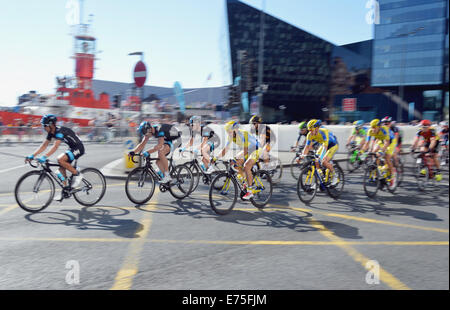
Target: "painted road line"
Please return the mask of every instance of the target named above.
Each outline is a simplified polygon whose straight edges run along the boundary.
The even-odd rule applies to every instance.
[[[188,240],[151,239],[150,239],[146,239],[144,243],[156,243],[179,244],[199,244],[208,245],[212,244],[217,245],[279,245],[284,246],[289,245],[293,245],[297,246],[301,245],[314,246],[335,246],[344,245],[373,246],[381,245],[398,246],[449,246],[449,241],[366,241],[294,241],[272,240]],[[76,242],[109,243],[131,243],[135,240],[123,238],[69,238],[64,237],[60,238],[50,237],[0,237],[0,241],[25,241],[48,242]]]
[[[410,290],[410,288],[380,266],[379,268],[380,276],[380,281],[384,283],[393,289],[398,290]],[[365,269],[369,270],[365,265],[371,260],[357,251],[349,245],[345,244],[338,244],[337,246],[344,250],[353,260],[361,264]],[[335,242],[342,242],[342,239],[338,237],[332,232],[326,228],[319,222],[313,219],[309,219],[310,223],[315,227],[316,227],[321,234],[328,239]]]
[[[138,269],[140,258],[141,253],[147,237],[149,233],[152,222],[152,212],[146,212],[141,219],[143,228],[141,231],[136,231],[136,234],[139,234],[139,238],[132,241],[128,249],[128,251],[123,264],[121,268],[116,275],[114,283],[110,290],[127,290],[131,289],[134,277],[138,273]],[[159,189],[157,188],[153,197],[156,201],[148,204],[145,206],[155,205],[159,195]]]
[[[14,170],[20,168],[27,166],[28,165],[24,164],[22,165],[10,168],[4,170],[0,170],[0,174]]]
[[[18,204],[13,204],[15,205],[11,205],[7,207],[4,209],[0,210],[0,216],[1,216],[17,208],[18,206]]]

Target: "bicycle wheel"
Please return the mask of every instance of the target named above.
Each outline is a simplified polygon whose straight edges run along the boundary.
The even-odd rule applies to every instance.
[[[171,173],[172,178],[173,180],[170,185],[169,190],[173,197],[180,200],[188,196],[192,191],[193,185],[195,181],[193,175],[191,171],[187,165],[179,165],[175,166]]]
[[[328,194],[334,199],[338,199],[340,196],[342,194],[345,182],[345,177],[344,173],[342,169],[338,164],[336,161],[333,165],[334,167],[335,173],[337,173],[338,177],[338,182],[334,185],[330,185],[326,186]]]
[[[281,161],[278,157],[276,160],[270,162],[269,164],[270,168],[269,173],[271,177],[272,183],[275,184],[280,182],[282,177],[283,170],[283,166]]]
[[[127,196],[129,200],[136,204],[140,205],[145,203],[149,201],[154,194],[155,186],[155,181],[152,175],[148,171],[145,167],[139,167],[131,171],[128,176],[125,185],[125,191]]]
[[[202,175],[197,167],[193,162],[190,166],[189,164],[189,169],[191,170],[193,177],[193,184],[192,189],[190,193],[194,192],[197,188],[200,180],[200,178]]]
[[[318,182],[315,175],[310,167],[305,167],[300,174],[298,179],[297,186],[297,193],[300,200],[306,204],[312,201],[317,193]]]
[[[212,182],[209,191],[209,197],[210,205],[214,212],[220,215],[225,215],[230,213],[236,203],[238,196],[239,191],[240,191],[235,179],[231,175],[226,172],[222,172],[215,177]]]
[[[351,173],[357,170],[361,165],[361,163],[359,159],[357,154],[354,153],[358,151],[352,150],[354,151],[349,151],[348,154],[347,166],[347,170]]]
[[[250,199],[252,204],[259,209],[262,209],[270,200],[272,196],[273,185],[270,174],[266,171],[262,170],[258,170],[253,176],[253,186],[255,189],[254,193],[254,197]]]
[[[371,198],[375,197],[378,190],[380,186],[380,177],[378,169],[376,165],[371,165],[365,170],[363,184],[364,190],[366,194],[369,198]]]
[[[22,176],[18,181],[15,187],[15,199],[19,206],[24,210],[31,213],[39,212],[43,210],[52,202],[55,192],[55,186],[53,180],[46,173],[39,171],[31,171]]]
[[[291,162],[290,170],[291,172],[292,177],[297,181],[303,168],[303,166],[302,164],[298,164],[297,161],[298,157],[295,157]]]
[[[99,202],[103,197],[106,191],[106,180],[104,176],[98,169],[92,168],[86,168],[81,171],[83,177],[81,185],[81,191],[74,193],[74,197],[77,202],[84,206],[92,206]]]
[[[429,185],[429,171],[428,167],[422,164],[419,164],[415,166],[415,174],[414,174],[416,178],[419,190],[421,191],[425,191]]]
[[[398,182],[397,187],[399,187],[403,181],[404,179],[404,165],[400,157],[398,160],[398,164],[396,166]]]

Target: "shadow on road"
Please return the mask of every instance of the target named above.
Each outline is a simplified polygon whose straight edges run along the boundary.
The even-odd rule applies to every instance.
[[[70,227],[75,227],[80,230],[98,230],[111,231],[117,236],[125,238],[137,238],[139,237],[138,233],[143,229],[143,225],[131,219],[119,219],[116,217],[128,215],[129,211],[118,207],[104,206],[95,206],[91,207],[85,207],[81,209],[66,210],[62,210],[59,212],[43,212],[25,215],[25,218],[29,221],[41,224],[52,225],[62,225]]]

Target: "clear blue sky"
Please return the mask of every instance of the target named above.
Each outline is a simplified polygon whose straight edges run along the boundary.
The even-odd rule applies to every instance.
[[[184,87],[221,86],[229,82],[222,71],[221,62],[220,36],[225,19],[225,0],[84,0],[85,21],[90,13],[94,15],[93,29],[97,39],[97,48],[103,52],[98,55],[99,60],[96,65],[95,79],[99,79],[124,82],[131,82],[134,63],[138,60],[137,56],[126,56],[130,52],[143,51],[149,74],[146,85],[163,86],[172,87],[175,81],[180,81]],[[0,36],[2,40],[0,51],[0,105],[14,106],[18,96],[33,89],[41,93],[55,93],[55,76],[74,75],[74,61],[69,58],[72,54],[73,42],[69,35],[70,27],[66,22],[67,11],[66,6],[67,0],[22,1],[0,0]],[[373,38],[373,28],[366,23],[365,17],[368,11],[365,7],[367,0],[266,0],[266,12],[331,42],[337,44],[344,44]],[[244,0],[243,2],[261,9],[262,0]],[[212,72],[212,79],[207,83],[207,76]]]

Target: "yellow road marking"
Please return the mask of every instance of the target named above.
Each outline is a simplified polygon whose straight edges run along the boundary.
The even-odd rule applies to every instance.
[[[145,239],[144,243],[193,244],[207,244],[230,245],[311,245],[315,246],[326,245],[334,246],[341,245],[370,245],[374,246],[379,245],[402,246],[448,246],[450,241],[366,241],[294,241],[272,240],[201,240],[183,240],[149,239]],[[0,237],[0,241],[29,241],[52,242],[100,242],[109,243],[131,243],[135,240],[124,238],[74,238],[34,237]]]
[[[143,228],[142,231],[137,231],[136,234],[140,233],[139,234],[139,238],[132,241],[129,247],[127,255],[121,268],[116,275],[114,283],[110,290],[127,290],[131,289],[134,277],[138,271],[139,262],[141,253],[147,237],[149,233],[152,222],[152,214],[153,213],[149,212],[144,214],[142,218],[142,224]],[[153,199],[156,200],[158,199],[159,189],[156,189]],[[146,205],[146,206],[153,205],[157,202],[155,201]]]
[[[16,204],[12,205],[11,205],[0,211],[0,216],[18,207],[18,205]]]
[[[393,289],[398,290],[410,290],[410,288],[380,266],[379,270],[380,274],[380,281],[384,283]],[[370,259],[366,257],[354,249],[350,245],[341,243],[336,245],[344,250],[354,260],[359,263],[366,269],[366,264]],[[342,242],[342,239],[333,234],[330,230],[326,229],[321,223],[313,219],[310,219],[310,223],[319,230],[320,233],[328,239],[332,241],[338,242]]]

